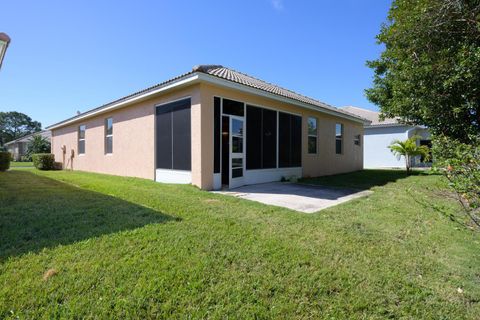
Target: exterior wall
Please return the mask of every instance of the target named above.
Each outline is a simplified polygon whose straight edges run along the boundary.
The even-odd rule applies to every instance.
[[[363,140],[360,146],[354,145],[354,136],[359,134],[363,135],[363,124],[312,110],[308,110],[303,108],[231,89],[219,87],[208,84],[201,84],[202,117],[201,128],[201,158],[202,168],[199,186],[205,189],[213,189],[213,159],[214,155],[213,146],[213,106],[214,96],[245,102],[256,106],[269,108],[297,114],[302,116],[302,176],[311,177],[349,172],[363,169]],[[307,143],[307,120],[309,116],[317,117],[318,123],[317,154],[308,154]],[[344,123],[344,131],[343,154],[339,155],[335,153],[335,123]]]
[[[302,115],[302,163],[301,174],[305,177],[328,175],[363,169],[363,140],[361,146],[354,145],[354,135],[363,134],[363,124],[270,99],[208,84],[200,83],[164,94],[114,111],[108,112],[52,130],[52,152],[57,162],[62,162],[67,169],[79,170],[151,179],[155,179],[155,106],[161,104],[187,97],[191,97],[191,135],[192,139],[191,166],[191,183],[203,189],[211,190],[214,186],[213,161],[214,154],[213,135],[213,98],[217,96],[245,102],[254,105]],[[309,116],[317,117],[318,121],[317,154],[307,154],[307,120]],[[113,117],[113,154],[104,154],[104,120]],[[343,123],[344,129],[343,155],[335,154],[335,123]],[[86,125],[85,154],[78,156],[78,125]],[[62,146],[66,147],[67,153],[63,155]],[[75,156],[70,160],[71,149]]]
[[[364,155],[365,153],[364,162],[365,168],[405,168],[405,160],[402,158],[398,160],[393,154],[388,147],[394,140],[406,140],[414,135],[418,135],[422,137],[422,139],[429,139],[430,137],[428,130],[409,126],[394,126],[390,127],[374,127],[365,129],[364,142]]]
[[[64,163],[64,168],[78,170],[151,179],[155,179],[155,105],[191,96],[193,104],[199,105],[198,100],[199,94],[197,85],[167,93],[163,95],[140,102],[130,106],[96,116],[85,120],[81,120],[60,128],[52,130],[52,152],[55,156],[56,161]],[[113,154],[104,154],[104,120],[109,117],[113,117]],[[78,155],[78,125],[86,125],[85,154]],[[61,149],[64,144],[67,150],[65,158]],[[74,158],[70,161],[71,150],[74,150]],[[192,115],[192,124],[197,122]]]

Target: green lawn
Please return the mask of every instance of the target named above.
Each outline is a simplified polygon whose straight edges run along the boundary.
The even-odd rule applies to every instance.
[[[445,193],[446,184],[440,176],[419,174],[408,177],[400,171],[368,171],[310,182],[340,186],[342,182],[354,188],[372,188],[374,194],[313,214],[305,214],[202,191],[190,186],[163,185],[146,180],[77,172],[54,171],[42,172],[31,169],[0,172],[0,318],[36,319],[41,318],[312,318],[344,319],[348,318],[477,319],[480,312],[480,234],[462,227],[449,218],[460,209]],[[51,268],[50,277],[43,277]]]
[[[33,167],[33,162],[21,162],[14,161],[10,162],[10,167],[13,168],[31,167]]]

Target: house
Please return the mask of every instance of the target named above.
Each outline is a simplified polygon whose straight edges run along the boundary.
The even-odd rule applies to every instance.
[[[11,153],[13,157],[14,161],[21,161],[21,159],[27,152],[27,147],[28,143],[33,136],[36,135],[40,135],[45,138],[49,141],[51,140],[51,134],[50,130],[45,130],[38,132],[24,136],[18,139],[17,139],[4,144],[7,149],[7,151]]]
[[[405,140],[415,135],[419,136],[417,144],[431,146],[430,134],[427,128],[420,126],[412,126],[399,123],[398,119],[387,118],[381,121],[379,117],[380,113],[373,111],[352,106],[342,107],[342,110],[355,114],[363,118],[370,120],[370,124],[365,125],[364,130],[364,168],[405,168],[404,159],[397,159],[393,154],[388,147],[394,140]],[[429,165],[424,163],[419,157],[412,158],[412,167]]]
[[[52,132],[52,150],[57,161],[62,162],[64,168],[144,178],[166,183],[190,183],[206,190],[237,187],[242,185],[278,181],[283,178],[327,175],[363,169],[363,151],[362,144],[363,126],[369,122],[358,116],[228,68],[215,65],[201,65],[182,75],[75,116],[48,127]]]

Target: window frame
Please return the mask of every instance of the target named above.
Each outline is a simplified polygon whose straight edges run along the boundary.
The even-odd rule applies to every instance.
[[[309,116],[307,119],[307,153],[310,154],[314,154],[312,155],[318,154],[318,119],[317,117]],[[309,126],[310,120],[314,120],[315,122],[315,134],[311,134],[310,132],[310,128]],[[315,151],[313,152],[311,152],[310,148],[310,144],[309,142],[310,138],[315,138]]]
[[[113,154],[113,117],[109,117],[104,119],[104,153],[105,155],[109,155]],[[108,138],[111,138],[111,152],[108,152],[107,147],[108,144],[107,143]],[[108,134],[108,121],[111,120],[111,132],[112,133]]]
[[[85,155],[86,153],[86,124],[82,124],[78,126],[77,135],[77,151],[79,156],[81,155]],[[83,140],[83,152],[80,152],[80,144]],[[83,131],[83,138],[81,138],[81,132]],[[83,130],[82,129],[83,126]]]
[[[343,155],[344,151],[344,124],[342,123],[336,123],[335,126],[335,154],[339,155]],[[340,141],[340,152],[338,152],[337,147],[337,142]],[[340,126],[340,135],[337,134],[337,126]]]

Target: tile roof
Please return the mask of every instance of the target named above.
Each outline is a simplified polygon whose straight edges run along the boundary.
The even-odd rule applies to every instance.
[[[398,119],[392,118],[385,118],[384,120],[380,120],[380,112],[378,112],[357,107],[351,106],[347,106],[340,108],[343,110],[357,115],[370,121],[371,121],[370,127],[371,126],[386,126],[403,125],[399,123]]]
[[[191,71],[155,85],[131,94],[105,104],[52,125],[46,128],[56,127],[66,122],[74,121],[77,118],[82,118],[96,112],[108,107],[151,92],[166,86],[176,81],[185,79],[197,73],[203,73],[214,77],[260,90],[283,97],[287,98],[316,107],[320,110],[324,109],[328,110],[364,121],[368,120],[354,113],[331,106],[327,104],[273,84],[264,81],[226,67],[219,65],[199,65],[193,67]]]
[[[220,65],[201,65],[199,66],[195,66],[192,71],[205,73],[219,78],[237,83],[261,90],[267,92],[308,104],[310,105],[359,118],[357,114],[352,113],[347,110],[343,110],[332,106],[312,98],[302,95],[290,90],[281,87],[256,78],[229,68],[224,67]]]

